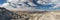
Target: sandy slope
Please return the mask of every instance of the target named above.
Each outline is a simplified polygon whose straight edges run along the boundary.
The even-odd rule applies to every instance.
[[[51,11],[53,12],[48,12],[44,14],[32,14],[33,16],[34,17],[30,19],[35,20],[60,20],[60,11]]]

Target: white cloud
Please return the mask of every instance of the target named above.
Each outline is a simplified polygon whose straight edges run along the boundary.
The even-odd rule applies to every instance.
[[[53,3],[55,6],[52,8],[59,8],[60,6],[60,0],[44,0],[42,1]]]
[[[51,1],[56,5],[52,8],[59,8],[60,6],[60,0],[55,0]]]
[[[52,8],[60,8],[60,4],[55,4],[57,5]]]
[[[35,11],[33,10],[37,11],[40,11],[40,9],[34,9],[34,7],[29,7],[25,4],[22,2],[29,2],[28,4],[32,6],[37,6],[33,3],[31,2],[28,1],[30,0],[7,0],[7,3],[5,3],[2,5],[0,6],[3,7],[4,7],[9,10],[11,10],[15,11],[13,10],[18,11],[28,11],[26,10]],[[59,1],[53,0],[51,0],[51,3],[53,3],[57,5],[53,7],[55,8],[58,7],[60,7],[60,5],[59,3],[58,5]],[[12,6],[16,6],[18,8],[13,8]],[[22,6],[17,5],[19,4],[22,4]],[[56,1],[56,2],[55,3],[55,1]],[[9,2],[10,2],[10,3],[9,4]],[[39,2],[38,1],[38,3],[39,3]],[[14,4],[13,5],[13,3],[14,3]],[[45,4],[45,3],[44,2],[44,4]]]
[[[5,3],[1,7],[3,7],[11,11],[34,11],[35,9],[31,7],[26,6],[26,4],[22,3],[25,2],[24,0],[21,0],[22,2],[19,2],[19,0],[7,0],[7,3]],[[12,6],[16,6],[17,8],[13,8]],[[18,4],[22,4],[22,6],[19,6]],[[11,2],[9,3],[9,2]],[[13,3],[15,3],[13,4]],[[14,4],[16,4],[14,5]],[[32,4],[33,5],[33,4]],[[37,10],[36,11],[37,11]]]
[[[16,3],[20,2],[18,1],[20,0],[7,0],[7,2]]]
[[[27,3],[31,6],[38,6],[36,5],[32,2]]]
[[[23,6],[25,7],[20,7],[20,9],[17,5],[18,8],[13,8],[12,5],[11,7],[9,3],[5,3],[1,6],[9,10],[14,11],[29,11],[27,10],[31,11],[34,10],[34,9],[30,7],[27,7]]]

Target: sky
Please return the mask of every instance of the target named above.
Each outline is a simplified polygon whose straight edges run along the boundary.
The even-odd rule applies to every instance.
[[[27,2],[29,2],[28,4],[26,3],[25,4],[22,2],[26,2],[26,1],[27,0],[23,1],[25,0],[0,0],[0,6],[1,4],[3,8],[4,7],[10,10],[13,9],[14,10],[23,10],[21,11],[25,10],[60,10],[60,4],[59,0],[53,0],[49,1],[54,3],[41,3],[42,2],[35,0],[37,1],[34,0],[32,1],[33,3],[30,2],[29,1],[29,0]],[[46,0],[48,2],[49,0],[48,1]],[[54,2],[55,1],[57,2]],[[22,6],[21,7],[21,5],[22,5]],[[25,6],[26,5],[28,6]],[[12,8],[12,7],[13,7],[14,8]],[[20,9],[17,9],[18,8]],[[33,8],[34,9],[32,9],[32,8]]]
[[[6,0],[0,0],[0,4],[2,4],[6,2]]]

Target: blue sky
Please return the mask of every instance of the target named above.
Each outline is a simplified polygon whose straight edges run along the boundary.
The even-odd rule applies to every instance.
[[[0,0],[0,4],[2,4],[7,1],[5,0]]]

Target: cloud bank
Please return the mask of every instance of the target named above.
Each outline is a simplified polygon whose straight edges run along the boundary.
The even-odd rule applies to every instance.
[[[40,9],[36,9],[33,7],[29,7],[29,5],[32,6],[38,6],[36,5],[31,1],[33,0],[7,0],[7,3],[2,4],[1,7],[3,7],[9,10],[16,11],[44,11]],[[60,1],[58,0],[50,0],[46,1],[48,0],[43,0],[44,1],[40,2],[41,0],[37,1],[38,4],[47,4],[44,2],[49,2],[50,5],[52,3],[56,5],[54,6],[52,7],[54,8],[56,8],[60,7]],[[25,2],[28,2],[28,4],[25,4]],[[42,3],[43,2],[45,3]]]
[[[32,7],[27,7],[29,6],[23,3],[27,1],[28,0],[7,0],[7,3],[5,3],[0,7],[3,7],[9,10],[14,11],[33,11],[36,10]],[[30,5],[34,5],[33,6],[35,5],[31,3]]]

